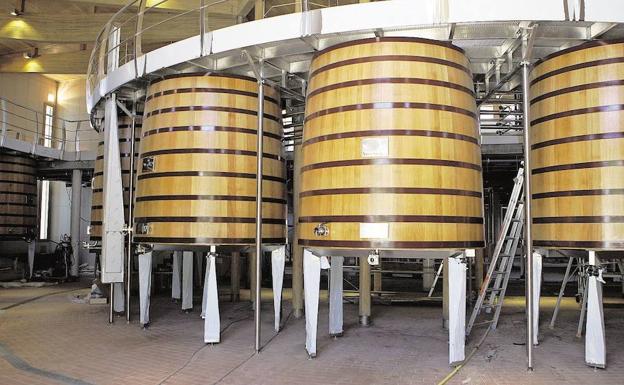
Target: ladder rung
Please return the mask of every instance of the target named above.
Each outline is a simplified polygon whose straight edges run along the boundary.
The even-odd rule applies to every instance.
[[[513,236],[507,236],[506,235],[505,240],[513,240],[516,238]]]
[[[485,291],[488,292],[498,292],[502,291],[502,288],[489,288]]]
[[[481,308],[486,309],[491,308],[489,309],[493,309],[496,308],[500,306],[498,302],[497,304],[492,305],[488,304],[483,304],[481,307]]]
[[[521,220],[519,219],[513,218],[512,217],[511,222],[521,222]]]
[[[506,272],[506,270],[496,270],[492,272],[493,276],[495,274],[505,274]]]
[[[483,325],[490,324],[494,322],[493,318],[492,320],[482,321],[483,322],[474,323],[473,326],[478,326]]]

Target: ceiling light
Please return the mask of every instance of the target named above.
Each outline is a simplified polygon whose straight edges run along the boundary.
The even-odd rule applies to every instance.
[[[22,12],[17,9],[14,9],[14,10],[10,12],[10,15],[17,17],[22,15]]]

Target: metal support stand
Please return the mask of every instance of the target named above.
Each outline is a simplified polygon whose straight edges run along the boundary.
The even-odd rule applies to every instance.
[[[207,254],[207,262],[204,287],[205,306],[204,313],[204,343],[220,343],[220,321],[216,267],[216,256],[214,250]]]
[[[182,258],[182,311],[188,311],[192,310],[193,306],[193,273],[194,253],[190,251],[184,251]]]
[[[430,294],[435,286],[434,282],[437,282],[437,276],[435,273],[435,259],[430,258],[426,258],[422,260],[423,269],[422,280],[422,285],[423,291],[429,290]]]
[[[32,278],[34,266],[34,262],[36,251],[36,240],[34,239],[29,242],[28,243],[28,256],[29,274],[29,278]]]
[[[542,254],[535,252],[533,255],[533,296],[534,300],[533,305],[533,344],[538,346],[539,342],[538,340],[539,328],[539,310],[541,290],[542,272]]]
[[[318,317],[318,312],[320,289],[321,258],[313,254],[310,250],[304,249],[303,254],[304,293],[305,300],[306,340],[305,344],[308,355],[312,358],[316,356],[316,345]]]
[[[342,336],[343,332],[343,267],[344,257],[338,256],[331,257],[330,278],[329,301],[329,332],[330,336]]]
[[[80,226],[81,200],[82,178],[82,170],[78,169],[74,169],[72,172],[72,190],[71,213],[71,222],[70,220],[72,252],[73,252],[70,273],[71,277],[77,277],[79,273],[79,259],[81,246],[80,239]]]
[[[123,282],[116,282],[112,284],[114,288],[113,312],[118,314],[123,313],[125,309],[125,288]]]
[[[466,275],[467,269],[465,257],[470,256],[474,257],[474,250],[467,250],[463,253],[455,255],[448,258],[448,271],[449,299],[448,303],[449,309],[449,318],[448,322],[449,328],[449,365],[455,365],[462,362],[465,358],[465,334],[466,312]]]
[[[210,253],[206,254],[206,258],[207,264],[204,276],[202,282],[203,282],[202,303],[200,318],[205,319],[206,311],[208,304],[208,298],[209,294],[208,290],[209,288],[208,286],[210,270],[208,268],[208,263],[210,262],[209,258],[211,254],[216,255],[216,246],[211,246]],[[201,259],[203,253],[198,253]]]
[[[281,246],[271,252],[272,274],[273,295],[274,305],[274,328],[275,332],[279,332],[280,328],[282,308],[282,293],[285,262],[285,246]]]
[[[147,252],[138,255],[139,273],[139,291],[140,313],[140,322],[143,328],[149,327],[150,320],[149,313],[150,301],[152,273],[152,252]]]
[[[586,364],[593,367],[606,368],[606,349],[604,319],[602,297],[602,285],[604,281],[602,278],[602,270],[600,270],[600,262],[595,251],[589,251],[589,264],[590,268],[587,286],[587,319],[585,341],[585,360]]]
[[[172,278],[171,291],[172,289],[171,296],[173,301],[176,302],[181,299],[181,266],[182,252],[178,251],[172,252]]]
[[[431,284],[430,291],[429,289],[428,297],[432,297],[433,294],[435,290],[435,288],[439,279],[439,278],[442,274],[444,266],[444,262],[442,261],[439,266],[437,271]]]
[[[582,293],[581,308],[577,330],[576,337],[581,339],[582,335],[585,319],[587,307],[588,289],[588,282],[585,283]],[[586,280],[586,275],[582,278]]]

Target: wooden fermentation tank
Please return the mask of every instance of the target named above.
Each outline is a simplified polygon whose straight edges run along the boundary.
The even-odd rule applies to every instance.
[[[468,59],[460,48],[448,43],[417,38],[389,37],[359,40],[333,46],[318,53],[311,63],[304,132],[299,224],[299,241],[301,246],[323,250],[321,255],[341,254],[343,249],[411,249],[444,250],[479,248],[484,247],[481,156],[475,97]]]
[[[553,54],[537,64],[531,73],[530,88],[531,142],[532,226],[535,247],[601,250],[624,250],[624,129],[624,42],[593,41]]]
[[[148,89],[145,110],[136,193],[134,241],[180,247],[191,245],[250,245],[255,243],[256,175],[256,157],[258,114],[258,88],[256,80],[247,76],[212,74],[183,74],[169,77],[152,83]],[[284,244],[286,231],[285,168],[282,152],[281,110],[278,91],[265,85],[264,120],[263,215],[263,244]]]
[[[35,164],[35,160],[27,156],[4,153],[0,153],[0,238],[26,238],[31,239],[37,237],[35,233],[37,222],[37,184]]]

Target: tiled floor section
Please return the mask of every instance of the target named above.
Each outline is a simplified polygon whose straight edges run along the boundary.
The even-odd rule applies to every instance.
[[[129,324],[119,318],[114,325],[107,324],[107,307],[71,303],[71,297],[85,290],[52,295],[0,312],[0,384],[272,384],[435,384],[451,370],[447,364],[447,334],[441,327],[441,309],[436,306],[374,306],[374,323],[369,329],[357,326],[357,306],[345,303],[345,336],[334,340],[327,335],[327,304],[322,302],[319,327],[318,358],[309,360],[304,349],[304,320],[289,317],[283,331],[276,337],[272,331],[271,304],[267,301],[264,310],[263,339],[267,344],[260,356],[253,353],[253,314],[247,302],[233,304],[224,300],[221,305],[222,343],[214,346],[202,344],[202,323],[197,312],[185,315],[165,297],[154,298],[152,304],[152,327],[146,331],[140,330],[136,322]],[[542,322],[542,342],[535,350],[535,371],[530,373],[525,370],[525,347],[517,344],[524,341],[523,302],[515,298],[505,309],[499,329],[491,334],[469,363],[452,380],[450,384],[624,384],[624,309],[612,308],[605,309],[608,344],[608,369],[595,370],[584,365],[584,342],[575,338],[578,309],[573,300],[566,301],[557,330],[548,330],[546,321]],[[0,309],[28,298],[72,288],[70,286],[34,289],[0,289]],[[541,315],[549,320],[553,301],[546,298]],[[477,328],[468,349],[484,331]],[[67,378],[49,377],[56,374]],[[287,302],[285,314],[290,313]],[[24,361],[16,363],[16,357]]]

